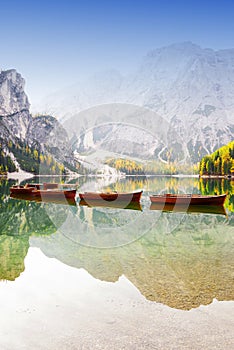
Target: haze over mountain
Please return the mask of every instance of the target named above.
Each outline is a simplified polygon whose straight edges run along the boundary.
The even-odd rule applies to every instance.
[[[234,49],[215,51],[211,49],[204,49],[190,42],[184,42],[157,49],[148,53],[142,61],[141,65],[133,75],[123,76],[115,70],[97,74],[85,82],[80,83],[51,95],[38,106],[37,110],[45,111],[62,119],[75,118],[79,121],[78,113],[84,110],[97,105],[112,103],[126,103],[147,108],[153,111],[170,122],[171,126],[183,141],[183,148],[187,149],[193,161],[197,161],[204,155],[231,141],[234,137],[234,125],[233,121],[234,111]],[[112,116],[109,121],[113,122]]]
[[[95,169],[100,168],[107,156],[137,158],[142,160],[149,159],[156,159],[166,163],[170,152],[170,160],[197,162],[205,155],[214,151],[234,139],[234,124],[233,120],[234,110],[234,49],[217,51],[202,48],[189,42],[176,44],[149,52],[144,58],[141,65],[134,74],[124,76],[115,70],[99,73],[87,80],[50,96],[36,109],[47,116],[32,118],[28,98],[24,91],[24,80],[16,70],[0,71],[0,120],[1,126],[0,135],[5,156],[10,156],[17,167],[19,167],[8,147],[8,140],[16,144],[20,139],[25,144],[51,154],[60,162],[73,165],[80,161],[85,153],[87,163],[93,164]],[[64,121],[65,131],[61,124],[54,117]]]

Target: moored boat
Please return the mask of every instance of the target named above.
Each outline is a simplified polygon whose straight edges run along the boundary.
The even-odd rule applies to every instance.
[[[72,188],[65,188],[57,186],[57,184],[52,184],[55,186],[49,186],[51,185],[50,183],[47,187],[48,184],[41,186],[41,184],[26,184],[25,186],[19,185],[21,186],[12,186],[10,189],[10,194],[19,195],[26,195],[34,197],[40,197],[44,199],[47,198],[54,198],[61,199],[65,198],[74,199],[76,195],[76,189]]]
[[[31,194],[22,194],[18,193],[16,194],[14,193],[10,194],[10,197],[14,199],[21,200],[31,201],[39,203],[49,203],[65,205],[69,205],[76,206],[76,202],[75,198],[67,198],[63,195],[59,196],[46,196],[40,197],[42,196],[36,195],[32,196]]]
[[[14,194],[29,195],[33,196],[36,195],[35,192],[35,187],[25,186],[20,185],[16,185],[11,187],[10,188],[10,194]]]
[[[152,203],[156,203],[178,205],[182,205],[180,204],[187,205],[223,205],[226,198],[226,194],[220,195],[210,195],[190,194],[164,194],[160,195],[154,195],[150,196],[150,199]]]
[[[106,192],[89,192],[79,193],[79,196],[81,200],[90,201],[100,201],[102,200],[110,202],[115,201],[128,203],[133,202],[139,202],[142,194],[143,192],[142,190],[130,193]]]

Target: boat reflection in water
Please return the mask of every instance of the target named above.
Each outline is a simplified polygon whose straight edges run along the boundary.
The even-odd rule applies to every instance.
[[[171,204],[155,203],[151,203],[150,210],[156,210],[166,212],[182,212],[195,213],[214,214],[218,215],[219,214],[227,216],[227,213],[225,209],[222,205],[197,205],[189,204],[191,205],[175,204]]]
[[[142,211],[142,208],[140,203],[138,202],[134,202],[118,201],[108,202],[101,199],[99,200],[90,200],[86,201],[83,199],[81,199],[79,203],[80,206],[95,207],[111,208],[122,209],[138,210]]]
[[[41,203],[51,203],[56,204],[67,205],[76,206],[76,202],[75,198],[67,198],[62,194],[59,196],[31,196],[31,194],[15,194],[11,193],[10,196],[10,198],[21,200],[25,200],[30,201]]]

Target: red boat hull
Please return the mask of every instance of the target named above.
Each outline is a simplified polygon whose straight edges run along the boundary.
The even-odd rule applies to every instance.
[[[34,196],[35,194],[35,188],[33,187],[16,186],[15,186],[12,186],[10,189],[10,194],[14,194],[18,195],[16,194],[23,195],[29,195]]]
[[[223,205],[226,198],[226,194],[222,195],[213,196],[205,195],[195,195],[197,194],[189,195],[181,195],[167,194],[165,195],[156,195],[150,196],[150,199],[152,203],[168,204],[173,205]]]
[[[76,189],[69,189],[65,190],[61,189],[39,189],[39,185],[37,184],[34,186],[28,186],[30,185],[22,186],[14,186],[10,188],[10,194],[13,195],[25,195],[35,197],[40,197],[44,199],[47,198],[56,198],[61,199],[61,200],[65,198],[70,199],[75,199],[76,193]]]
[[[128,193],[103,193],[91,192],[79,193],[80,199],[82,200],[89,201],[98,201],[102,200],[110,202],[114,201],[123,202],[128,202],[126,203],[135,202],[139,202],[143,191],[138,191],[140,192]]]
[[[75,206],[76,204],[76,200],[73,198],[65,198],[64,196],[58,197],[45,197],[41,198],[41,196],[35,195],[33,196],[29,194],[21,194],[17,193],[19,194],[10,194],[10,197],[15,199],[22,200],[31,201],[39,203],[49,203],[65,205],[70,205]]]

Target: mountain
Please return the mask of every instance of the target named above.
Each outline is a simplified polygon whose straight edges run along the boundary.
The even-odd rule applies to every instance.
[[[79,124],[81,111],[107,104],[128,104],[149,109],[170,123],[172,137],[168,141],[175,140],[178,148],[183,149],[184,156],[189,155],[193,163],[197,162],[204,155],[213,151],[232,140],[234,136],[234,125],[233,121],[234,109],[234,49],[215,51],[211,49],[204,49],[190,42],[185,42],[154,50],[148,53],[144,58],[135,73],[127,76],[122,76],[119,72],[113,71],[98,74],[88,80],[61,91],[50,96],[37,108],[48,111],[64,120],[70,118]],[[158,157],[158,140],[153,146],[151,141],[146,145],[149,150],[148,157]],[[120,130],[123,139],[128,139],[129,130]],[[111,146],[111,151],[119,153],[119,142],[115,142],[115,147]],[[111,116],[106,122],[119,122],[118,118]],[[151,132],[151,121],[144,124],[145,129]],[[113,130],[109,134],[105,132],[105,140],[110,140]],[[91,127],[97,127],[97,120],[102,116],[101,112]],[[81,152],[85,145],[79,145],[77,151]],[[87,112],[86,124],[90,124],[89,117]],[[105,149],[110,150],[109,145],[103,145]],[[134,134],[131,140],[135,142],[136,138]],[[91,135],[93,141],[96,135]],[[144,145],[140,141],[139,146]],[[140,153],[140,157],[146,156]],[[128,119],[124,119],[127,124]]]
[[[68,136],[65,130],[55,117],[47,116],[39,116],[33,117],[30,113],[30,104],[24,90],[25,81],[17,71],[13,69],[12,70],[0,71],[0,143],[1,147],[0,162],[0,172],[3,173],[8,171],[23,170],[36,173],[40,173],[40,164],[47,165],[45,170],[49,173],[53,166],[54,172],[63,172],[64,167],[69,165],[74,169],[76,165],[74,160],[73,153],[70,147]]]
[[[7,71],[0,71],[0,117],[1,123],[0,136],[12,138],[17,137],[23,140],[26,138],[27,130],[29,126],[32,119],[29,112],[29,104],[28,99],[24,91],[25,82],[21,75],[14,70],[9,70]]]

